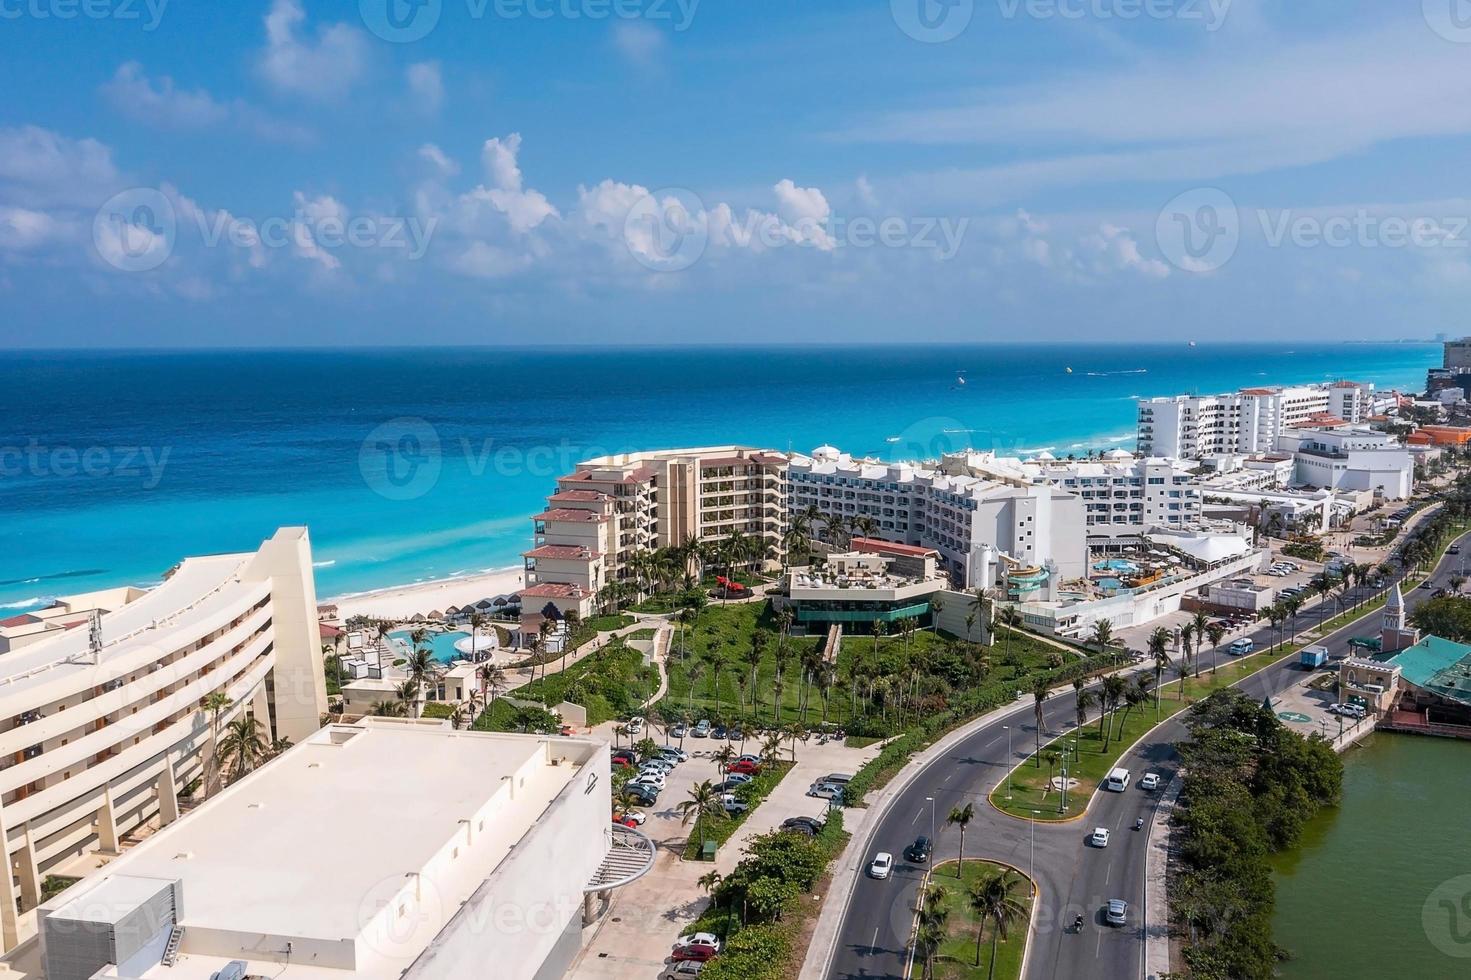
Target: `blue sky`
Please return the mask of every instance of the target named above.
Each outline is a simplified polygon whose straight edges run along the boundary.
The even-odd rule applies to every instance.
[[[0,0],[0,346],[670,343],[905,341],[1399,338],[1460,331],[1471,282],[1465,164],[1471,120],[1471,30],[1451,16],[1453,0],[1405,4],[1240,0],[415,0]],[[386,29],[388,4],[411,38]]]

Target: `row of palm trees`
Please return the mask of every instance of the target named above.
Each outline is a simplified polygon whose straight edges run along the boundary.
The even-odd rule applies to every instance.
[[[221,690],[203,697],[200,708],[210,717],[210,752],[205,764],[204,789],[206,797],[212,796],[227,785],[226,772],[230,774],[229,782],[236,781],[291,746],[288,738],[269,739],[264,726],[251,710],[244,710],[222,728],[221,720],[237,703]]]
[[[966,893],[966,902],[977,923],[976,936],[975,966],[980,967],[983,946],[988,926],[991,934],[991,953],[988,977],[994,977],[999,941],[1007,936],[1011,929],[1027,921],[1030,913],[1022,894],[1023,890],[1031,891],[1025,878],[1011,869],[1001,869],[976,881]],[[932,878],[922,896],[918,920],[917,945],[922,957],[924,980],[931,978],[942,946],[948,937],[950,913],[947,886],[937,878]]]
[[[728,579],[743,571],[755,572],[777,553],[771,540],[737,530],[722,539],[692,539],[684,543],[636,552],[625,562],[630,578],[607,583],[598,592],[596,598],[600,609],[615,615],[622,606],[653,594],[692,590],[698,586],[708,569],[722,570]]]

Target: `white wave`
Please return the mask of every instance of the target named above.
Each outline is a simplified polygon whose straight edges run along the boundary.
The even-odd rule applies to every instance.
[[[32,597],[8,603],[0,603],[0,608],[18,608],[39,605],[48,600],[42,597]]]
[[[1056,450],[1057,446],[1046,446],[1032,449],[1023,448],[1017,450],[1018,455],[1033,455]]]
[[[337,564],[335,559],[332,560],[316,561],[312,563],[312,568],[322,568],[331,567]]]

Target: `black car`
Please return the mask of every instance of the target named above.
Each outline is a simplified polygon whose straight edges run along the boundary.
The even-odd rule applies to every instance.
[[[637,800],[640,805],[647,806],[653,805],[657,802],[658,791],[649,786],[637,785],[625,785],[624,791]]]
[[[815,836],[823,829],[823,822],[812,817],[793,817],[783,821],[780,829],[797,832],[810,836]]]
[[[1460,548],[1456,545],[1452,545],[1447,549],[1447,553],[1453,555],[1460,555]]]
[[[920,836],[914,842],[905,852],[907,859],[914,863],[927,863],[931,854],[931,842],[928,837]]]
[[[728,739],[733,742],[737,742],[741,741],[746,737],[739,727],[736,727],[727,732],[725,736]]]
[[[710,732],[712,738],[719,739],[728,739],[728,730],[724,725],[716,724]]]

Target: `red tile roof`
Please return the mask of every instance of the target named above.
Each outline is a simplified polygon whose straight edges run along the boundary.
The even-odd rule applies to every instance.
[[[521,596],[525,598],[582,598],[588,594],[580,585],[555,583],[545,583],[532,586],[522,591]]]
[[[29,614],[19,614],[0,621],[0,627],[13,627],[41,622],[40,618]]]
[[[541,559],[589,560],[598,557],[599,553],[582,546],[568,545],[544,545],[530,551],[522,553],[524,558]]]
[[[853,538],[850,545],[856,551],[868,553],[914,556],[938,556],[938,552],[933,549],[889,542],[875,539]]]
[[[562,502],[596,502],[607,498],[606,494],[591,490],[568,490],[555,493],[549,497],[549,503]]]
[[[609,520],[608,516],[597,512],[565,508],[561,508],[546,511],[536,515],[532,519],[537,521],[588,522],[605,522]]]
[[[323,623],[319,623],[319,634],[321,639],[332,639],[344,635],[345,631],[336,627]]]

